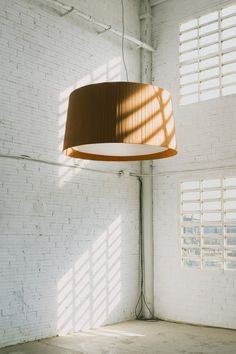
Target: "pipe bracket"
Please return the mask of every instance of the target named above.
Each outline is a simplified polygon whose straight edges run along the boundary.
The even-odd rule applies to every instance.
[[[74,6],[70,6],[72,7],[66,12],[60,15],[62,17],[64,17],[68,15],[74,11]]]

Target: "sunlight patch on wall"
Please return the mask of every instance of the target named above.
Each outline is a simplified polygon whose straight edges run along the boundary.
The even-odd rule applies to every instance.
[[[66,334],[71,332],[75,332],[100,326],[106,323],[110,316],[116,309],[121,301],[122,297],[121,276],[121,216],[118,216],[114,221],[84,252],[77,260],[72,268],[68,270],[58,282],[57,288],[58,292],[58,321],[57,325],[59,334]]]

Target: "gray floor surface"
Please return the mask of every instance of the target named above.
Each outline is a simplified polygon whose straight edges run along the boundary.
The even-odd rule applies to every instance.
[[[128,353],[135,354],[201,354],[236,354],[236,330],[230,330],[196,326],[166,322],[162,321],[156,322],[132,321],[125,322],[79,333],[65,336],[51,338],[8,347],[0,350],[0,354],[124,354]]]

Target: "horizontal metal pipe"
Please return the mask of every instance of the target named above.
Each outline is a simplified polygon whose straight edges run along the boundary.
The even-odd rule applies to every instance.
[[[87,167],[81,166],[78,164],[73,165],[69,164],[65,164],[58,162],[46,160],[32,158],[32,157],[25,155],[18,155],[20,156],[14,155],[8,155],[0,154],[0,158],[4,158],[18,160],[23,160],[46,164],[60,167],[71,168],[79,169],[84,170],[101,173],[107,174],[111,174],[120,176],[123,175],[129,177],[137,177],[136,175],[132,175],[132,172],[122,170],[118,171],[110,170],[105,170],[95,169]]]
[[[235,164],[229,165],[216,166],[208,167],[198,167],[190,169],[176,170],[171,170],[161,171],[157,173],[155,173],[151,176],[157,176],[173,174],[187,174],[193,172],[208,171],[217,170],[232,169],[236,169],[236,162]],[[132,176],[134,176],[134,173],[131,173]],[[214,190],[215,190],[215,188],[211,189]],[[154,169],[156,168],[154,165]],[[148,176],[147,174],[146,176]]]
[[[78,16],[89,22],[94,24],[120,37],[122,37],[122,32],[119,31],[113,28],[113,27],[98,20],[92,16],[85,13],[72,6],[65,5],[65,4],[57,0],[44,0],[47,2],[55,5],[61,8],[69,13],[73,13]],[[139,48],[142,48],[147,50],[148,51],[154,52],[155,50],[154,48],[147,44],[134,37],[127,34],[124,34],[124,38],[129,41],[136,44]]]
[[[10,155],[0,154],[0,158],[5,158],[17,160],[23,160],[52,165],[60,167],[75,168],[95,172],[109,174],[114,174],[119,176],[123,175],[129,177],[152,177],[169,174],[173,174],[180,173],[185,174],[190,172],[207,171],[214,170],[229,169],[233,168],[236,169],[236,164],[232,165],[218,166],[198,168],[189,169],[185,170],[171,170],[159,172],[158,173],[148,174],[137,173],[125,170],[116,171],[110,170],[112,171],[106,170],[93,169],[91,168],[78,165],[80,164],[70,165],[52,161],[32,158],[30,156],[24,155]],[[230,189],[234,189],[234,187],[230,187]]]

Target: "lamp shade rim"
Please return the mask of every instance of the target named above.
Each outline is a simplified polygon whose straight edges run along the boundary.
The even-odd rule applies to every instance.
[[[164,151],[151,154],[135,155],[124,156],[104,155],[100,155],[91,153],[87,153],[79,151],[73,148],[68,148],[64,150],[64,154],[70,157],[88,160],[107,161],[136,161],[151,160],[163,158],[166,158],[177,155],[177,149],[168,148]]]
[[[129,86],[136,85],[142,85],[142,87],[152,87],[154,88],[158,86],[156,86],[149,83],[143,83],[132,81],[126,82],[128,81],[115,81],[111,82],[105,82],[93,83],[86,85],[84,85],[74,90],[70,93],[69,97],[76,94],[77,93],[83,89],[95,87],[103,86],[118,86],[116,85],[124,86],[122,85],[127,86],[127,83]],[[158,89],[167,91],[167,90],[159,86],[158,87]]]

